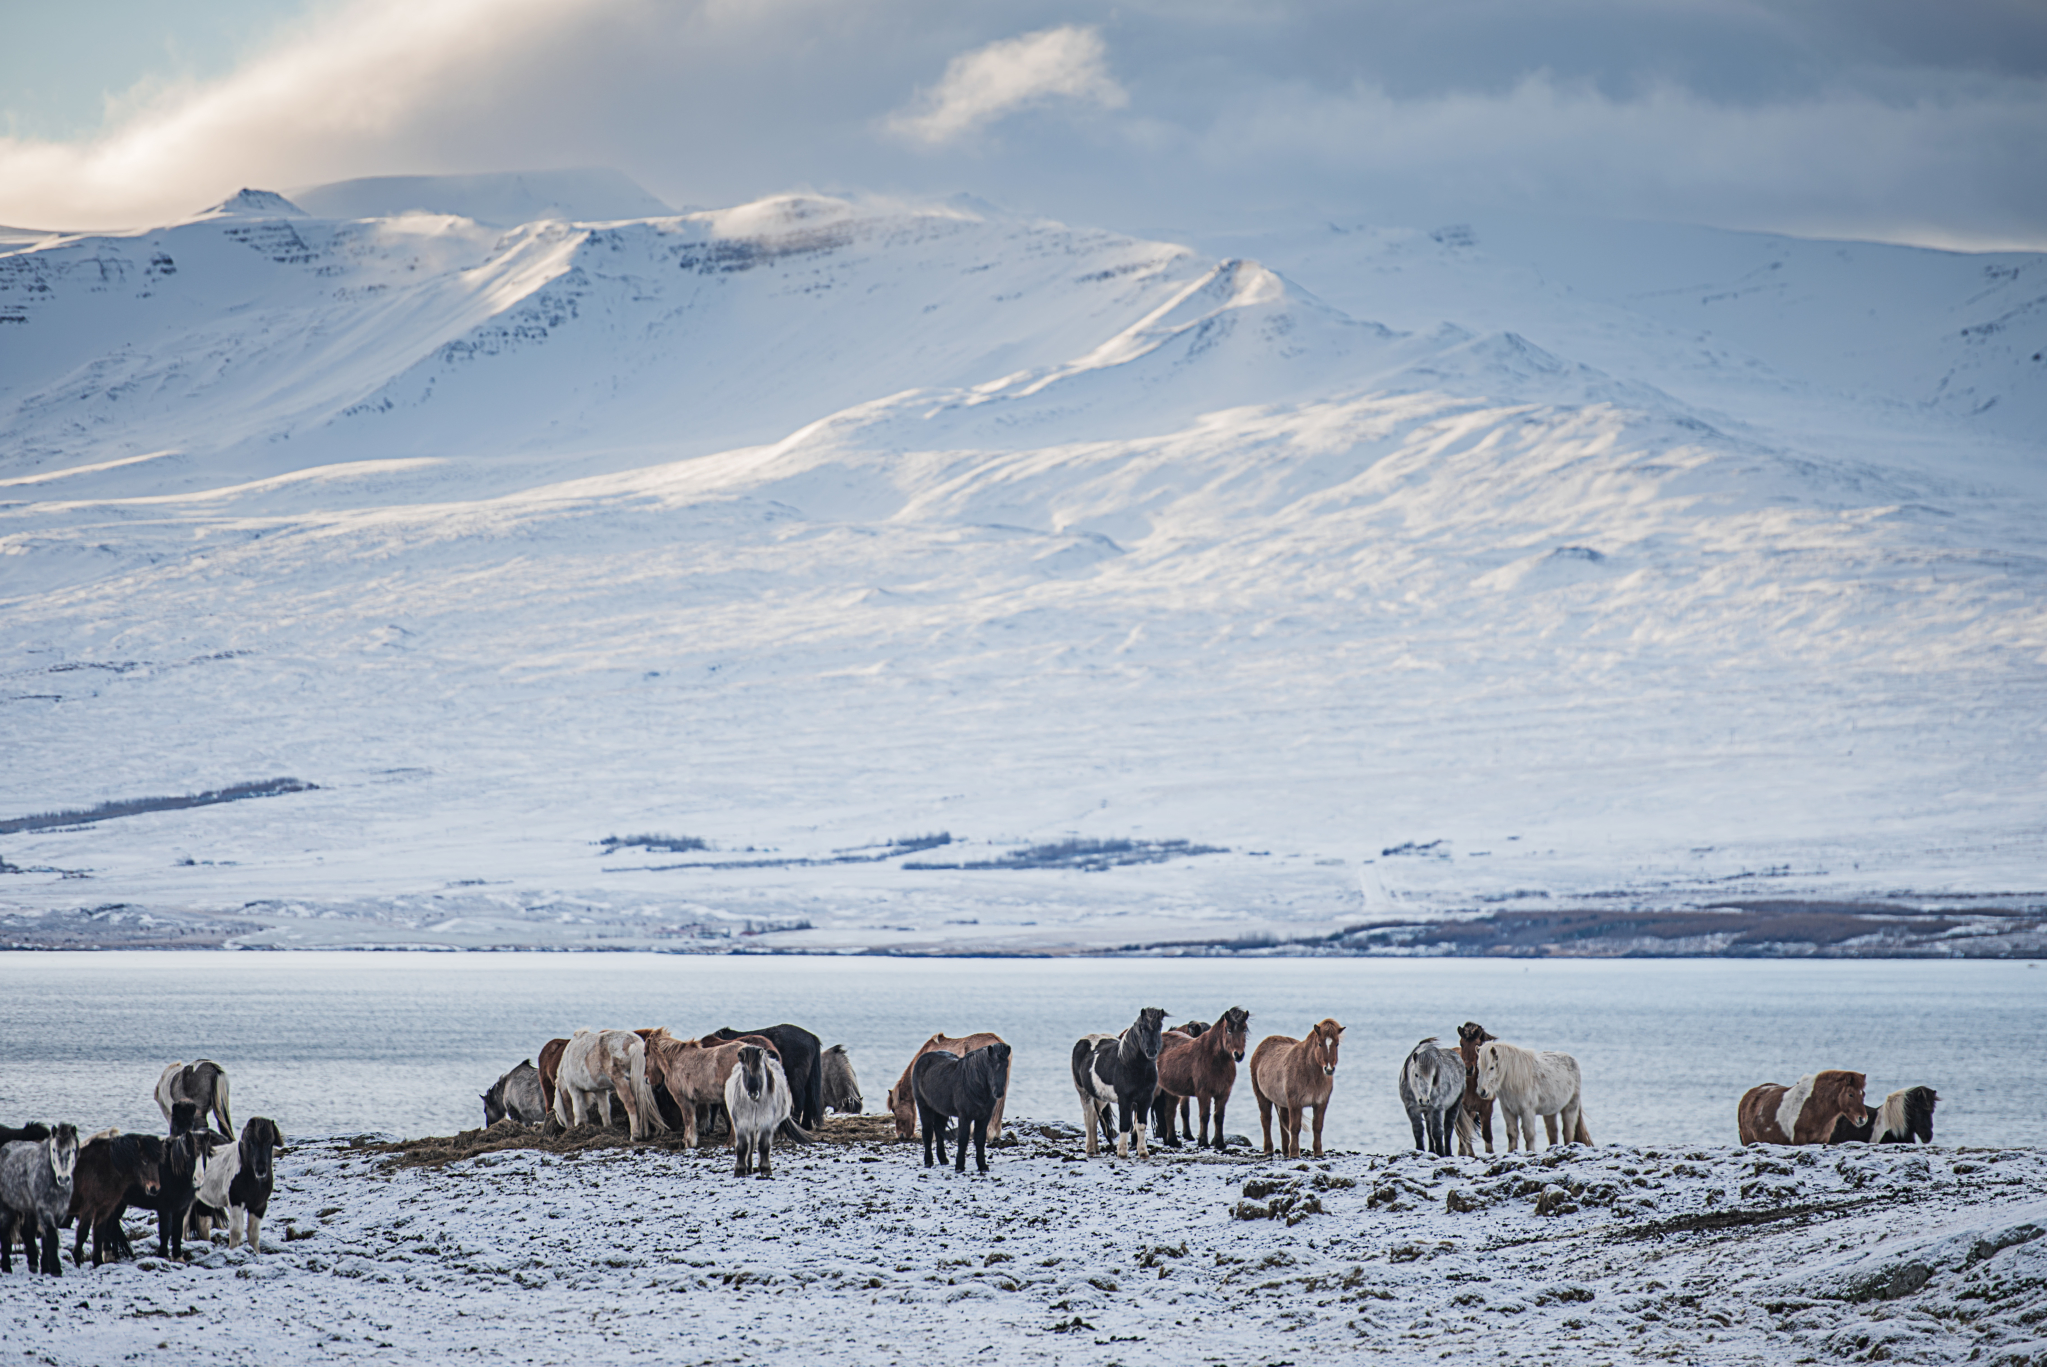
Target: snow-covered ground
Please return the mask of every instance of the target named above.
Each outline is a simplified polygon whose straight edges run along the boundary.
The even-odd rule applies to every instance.
[[[924,1169],[913,1145],[856,1141],[783,1151],[773,1181],[734,1178],[726,1151],[602,1150],[574,1157],[514,1149],[437,1167],[397,1167],[346,1140],[296,1141],[283,1159],[263,1255],[215,1248],[187,1267],[155,1260],[0,1280],[0,1352],[57,1364],[99,1364],[166,1351],[181,1361],[446,1360],[459,1353],[532,1361],[958,1361],[1341,1363],[1371,1354],[1406,1361],[1783,1363],[1881,1360],[2033,1367],[2047,1358],[2047,1160],[2037,1150],[1580,1148],[1469,1159],[1338,1152],[1297,1164],[1233,1156],[1085,1159],[1070,1128],[1023,1123],[1021,1144],[991,1151],[989,1175]],[[154,1230],[131,1226],[145,1255]]]
[[[713,944],[740,929],[784,947],[1017,950],[1331,932],[1363,921],[1493,907],[1679,907],[1773,898],[2026,906],[2041,903],[2047,712],[2046,262],[1642,227],[1323,225],[1184,246],[949,205],[791,197],[672,218],[491,227],[447,214],[315,219],[253,195],[186,223],[134,234],[11,241],[0,258],[0,820],[292,776],[308,791],[0,834],[0,910],[29,920],[100,907],[249,944]],[[951,868],[1069,840],[1131,841],[1162,859],[1107,868]],[[680,851],[599,842],[648,833],[703,841]]]

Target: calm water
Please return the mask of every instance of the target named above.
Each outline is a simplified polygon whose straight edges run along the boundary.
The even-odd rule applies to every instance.
[[[1066,1058],[1081,1033],[1124,1028],[1142,1005],[1163,1006],[1174,1021],[1248,1007],[1254,1040],[1333,1016],[1348,1027],[1326,1138],[1341,1148],[1390,1149],[1412,1143],[1396,1094],[1398,1066],[1416,1040],[1473,1018],[1512,1042],[1572,1052],[1584,1070],[1587,1113],[1596,1140],[1640,1144],[1734,1143],[1734,1102],[1747,1087],[1831,1066],[1867,1071],[1872,1101],[1900,1086],[1928,1083],[1942,1094],[1936,1132],[1943,1144],[2037,1144],[2047,1106],[2047,974],[2024,963],[1911,962],[1287,960],[922,960],[585,955],[182,952],[0,955],[0,1124],[35,1118],[159,1130],[152,1089],[165,1063],[209,1056],[229,1069],[236,1120],[264,1113],[298,1136],[379,1131],[418,1136],[480,1125],[479,1093],[501,1072],[577,1026],[668,1025],[678,1036],[792,1020],[851,1050],[871,1111],[929,1033],[994,1029],[1015,1046],[1011,1115],[1078,1120]],[[1229,1129],[1256,1135],[1257,1111],[1241,1072]]]

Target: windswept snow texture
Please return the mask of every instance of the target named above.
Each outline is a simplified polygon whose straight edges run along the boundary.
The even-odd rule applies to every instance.
[[[713,212],[601,223],[269,215],[247,196],[186,223],[134,234],[11,241],[0,266],[0,818],[294,775],[314,791],[8,837],[0,900],[31,916],[125,903],[149,914],[234,912],[280,944],[331,909],[322,944],[378,935],[352,908],[460,896],[469,943],[580,943],[564,903],[617,922],[757,929],[780,947],[1029,950],[1328,933],[1364,921],[1500,907],[1685,907],[1756,898],[2038,906],[2047,804],[2046,264],[2028,255],[1968,256],[1654,228],[1306,229],[1223,244],[1224,254],[949,206],[790,196]],[[1012,867],[1011,851],[1070,840],[1176,842],[1221,850],[1108,869]],[[706,841],[689,859],[599,843],[643,831]],[[944,857],[884,853],[944,831]]]
[[[167,1350],[182,1363],[320,1359],[441,1362],[459,1354],[552,1361],[835,1362],[861,1365],[944,1359],[1097,1365],[1151,1361],[1349,1364],[1368,1354],[1402,1362],[1865,1362],[2036,1364],[2047,1350],[2047,1213],[2039,1152],[1849,1146],[1824,1150],[1583,1148],[1470,1159],[1344,1153],[1300,1164],[1233,1158],[1084,1159],[1072,1128],[1020,1122],[1021,1144],[991,1150],[989,1174],[923,1168],[916,1144],[824,1144],[778,1151],[773,1181],[734,1178],[730,1151],[608,1150],[569,1158],[516,1149],[436,1168],[389,1169],[383,1156],[340,1142],[295,1140],[281,1156],[262,1254],[203,1245],[191,1266],[156,1259],[0,1279],[0,1346],[53,1364],[100,1364]],[[137,1251],[154,1253],[154,1226],[130,1219]]]

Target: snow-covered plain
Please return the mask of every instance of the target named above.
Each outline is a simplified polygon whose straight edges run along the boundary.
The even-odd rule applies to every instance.
[[[1367,1354],[1405,1361],[1778,1363],[1881,1360],[2033,1367],[2047,1358],[2047,1206],[2039,1195],[2047,1163],[2037,1151],[1843,1147],[1822,1150],[1563,1148],[1539,1154],[1462,1159],[1337,1153],[1295,1164],[1242,1156],[1085,1160],[1071,1128],[1023,1123],[1017,1146],[991,1150],[989,1175],[924,1169],[914,1145],[857,1140],[782,1151],[773,1181],[734,1178],[728,1152],[612,1148],[571,1156],[512,1149],[438,1167],[402,1167],[345,1139],[294,1142],[282,1159],[264,1254],[214,1248],[188,1267],[155,1260],[0,1279],[0,1351],[56,1364],[97,1364],[168,1351],[181,1361],[446,1360],[459,1354],[545,1362],[653,1360],[710,1363],[825,1359],[856,1364],[971,1359],[1109,1364],[1160,1359],[1231,1363],[1347,1363]],[[153,1229],[132,1222],[138,1252],[153,1251]]]
[[[1326,933],[1370,919],[1592,904],[1653,909],[1790,898],[1970,907],[2040,904],[2047,550],[2047,262],[1643,227],[1316,225],[1185,246],[1006,215],[983,206],[795,196],[672,218],[491,227],[443,213],[328,220],[252,194],[180,225],[107,237],[17,236],[0,256],[0,820],[290,776],[310,791],[0,834],[0,907],[21,924],[86,911],[238,944],[723,945],[732,933],[786,948],[1032,950]],[[1189,841],[1219,851],[1106,869],[941,869],[1063,840]],[[694,838],[703,850],[599,844],[639,833]]]

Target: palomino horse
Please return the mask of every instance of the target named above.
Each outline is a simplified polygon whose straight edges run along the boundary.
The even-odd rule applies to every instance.
[[[1931,1144],[1933,1140],[1933,1117],[1939,1098],[1931,1087],[1918,1086],[1892,1092],[1861,1125],[1853,1125],[1844,1117],[1836,1122],[1830,1143],[1856,1141],[1882,1144],[1919,1142]]]
[[[555,1119],[565,1128],[583,1125],[594,1108],[603,1126],[609,1126],[614,1095],[625,1108],[631,1140],[642,1140],[654,1129],[666,1129],[647,1079],[646,1044],[632,1030],[576,1030],[563,1054],[556,1082]]]
[[[1158,1094],[1154,1109],[1155,1124],[1168,1147],[1179,1147],[1174,1111],[1184,1108],[1189,1098],[1198,1102],[1200,1121],[1199,1137],[1189,1126],[1189,1137],[1200,1147],[1209,1147],[1211,1105],[1214,1116],[1213,1147],[1222,1150],[1224,1115],[1234,1084],[1237,1063],[1244,1059],[1247,1043],[1249,1011],[1232,1006],[1213,1025],[1195,1033],[1181,1029],[1166,1034],[1158,1062]]]
[[[1556,1117],[1566,1143],[1592,1143],[1582,1107],[1580,1069],[1574,1057],[1558,1052],[1530,1050],[1494,1039],[1479,1046],[1477,1053],[1477,1092],[1481,1098],[1498,1100],[1506,1124],[1508,1152],[1515,1150],[1518,1130],[1521,1148],[1533,1150],[1537,1118]]]
[[[1278,1112],[1281,1134],[1281,1151],[1284,1157],[1300,1157],[1300,1134],[1306,1110],[1313,1107],[1313,1153],[1319,1157],[1323,1153],[1322,1132],[1338,1062],[1339,1046],[1345,1028],[1332,1019],[1323,1019],[1301,1040],[1280,1036],[1266,1037],[1254,1051],[1249,1065],[1254,1096],[1259,1106],[1265,1154],[1273,1153],[1272,1120],[1275,1108]]]
[[[1868,1122],[1870,1112],[1863,1097],[1867,1081],[1863,1073],[1841,1070],[1827,1070],[1805,1076],[1789,1088],[1776,1084],[1762,1084],[1750,1089],[1739,1101],[1737,1111],[1739,1139],[1743,1145],[1762,1143],[1796,1145],[1829,1143],[1840,1120],[1858,1127]]]
[[[1494,1102],[1478,1095],[1476,1085],[1476,1055],[1478,1046],[1496,1037],[1474,1022],[1467,1022],[1458,1028],[1459,1048],[1466,1069],[1466,1086],[1463,1103],[1457,1121],[1458,1151],[1460,1156],[1475,1156],[1475,1139],[1481,1131],[1487,1154],[1494,1152],[1492,1124]],[[1554,1141],[1553,1129],[1549,1137]]]
[[[1118,1116],[1114,1140],[1118,1157],[1128,1157],[1133,1144],[1137,1158],[1147,1157],[1146,1128],[1158,1083],[1157,1063],[1162,1043],[1164,1010],[1148,1006],[1141,1009],[1135,1022],[1119,1035],[1091,1034],[1076,1042],[1071,1055],[1072,1076],[1081,1103],[1089,1156],[1097,1153],[1096,1133],[1098,1125],[1104,1140],[1109,1137],[1108,1113],[1113,1106]]]
[[[1433,1036],[1420,1041],[1410,1053],[1402,1067],[1399,1090],[1414,1133],[1415,1147],[1439,1156],[1450,1156],[1452,1139],[1457,1127],[1452,1112],[1461,1111],[1467,1083],[1467,1073],[1461,1051],[1441,1047]]]
[[[749,1176],[758,1155],[758,1176],[764,1179],[772,1177],[771,1146],[772,1136],[791,1116],[792,1103],[789,1086],[781,1065],[768,1048],[754,1044],[737,1044],[737,1059],[725,1083],[725,1104],[735,1139],[735,1176]]]
[[[202,1059],[190,1064],[172,1064],[165,1069],[154,1094],[167,1123],[172,1119],[172,1107],[179,1101],[193,1102],[202,1118],[209,1113],[218,1121],[222,1133],[231,1137],[235,1132],[229,1113],[229,1086],[227,1074],[216,1062]]]
[[[994,1043],[1005,1043],[999,1036],[988,1032],[976,1032],[964,1037],[950,1037],[942,1033],[934,1034],[920,1046],[904,1070],[897,1084],[888,1091],[885,1104],[894,1117],[897,1139],[910,1140],[917,1137],[918,1113],[912,1086],[915,1062],[926,1053],[937,1051],[959,1056]],[[999,1137],[1006,1097],[998,1097],[988,1124],[990,1140]]]

